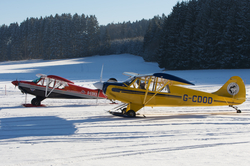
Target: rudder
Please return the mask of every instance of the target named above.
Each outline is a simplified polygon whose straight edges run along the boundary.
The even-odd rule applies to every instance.
[[[233,76],[217,91],[212,94],[214,94],[225,97],[233,98],[237,100],[241,100],[243,103],[246,99],[246,94],[245,85],[242,79],[238,76]]]

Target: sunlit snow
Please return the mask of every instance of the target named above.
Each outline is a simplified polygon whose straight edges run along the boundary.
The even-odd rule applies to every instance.
[[[0,164],[5,166],[16,165],[54,166],[69,165],[111,165],[121,166],[136,165],[150,166],[155,165],[183,166],[188,165],[218,165],[222,166],[249,165],[250,161],[250,102],[249,98],[250,90],[250,69],[232,70],[200,70],[178,71],[165,71],[187,80],[195,84],[192,88],[208,92],[217,91],[231,76],[238,75],[243,79],[246,85],[247,101],[238,107],[242,110],[242,114],[237,114],[234,109],[227,107],[168,107],[142,108],[139,112],[147,117],[129,118],[124,118],[111,115],[105,111],[117,106],[104,99],[95,100],[73,99],[47,99],[42,102],[47,107],[35,108],[25,108],[20,105],[29,102],[34,97],[28,94],[28,98],[10,83],[14,80],[34,80],[37,73],[57,75],[73,81],[77,84],[88,87],[93,87],[92,83],[99,81],[102,65],[104,66],[102,81],[112,77],[122,81],[128,78],[121,74],[126,71],[144,74],[158,72],[163,72],[156,63],[144,62],[141,57],[128,54],[120,55],[98,56],[77,59],[57,60],[46,61],[42,60],[36,60],[5,62],[0,63]]]

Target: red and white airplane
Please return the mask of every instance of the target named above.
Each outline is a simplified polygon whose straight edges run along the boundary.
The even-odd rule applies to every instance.
[[[91,89],[76,85],[71,81],[56,75],[52,75],[36,74],[39,78],[32,81],[12,81],[12,84],[16,86],[20,89],[22,93],[29,94],[36,96],[36,97],[32,99],[31,104],[35,106],[40,106],[42,101],[47,98],[51,98],[72,99],[106,99],[107,97],[103,92],[102,90],[98,89]]]

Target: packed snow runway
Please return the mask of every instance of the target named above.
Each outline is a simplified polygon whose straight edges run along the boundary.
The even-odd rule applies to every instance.
[[[93,82],[99,81],[102,63],[104,64],[103,79],[105,81],[112,77],[116,78],[120,81],[124,81],[127,77],[121,74],[125,72],[135,72],[143,74],[161,71],[156,63],[145,63],[141,57],[126,54],[121,55],[99,56],[78,59],[60,60],[49,61],[37,60],[14,62],[0,62],[0,163],[5,166],[16,165],[22,166],[33,165],[37,166],[86,165],[160,165],[182,166],[187,165],[250,165],[250,102],[249,98],[250,90],[250,70],[203,70],[181,71],[167,71],[167,73],[181,77],[195,84],[192,88],[210,92],[218,90],[231,76],[238,75],[245,81],[247,94],[247,101],[238,107],[242,110],[242,114],[237,114],[234,109],[227,107],[166,107],[144,108],[139,111],[140,115],[136,118],[124,118],[110,115],[107,111],[118,104],[110,104],[110,100],[58,99],[47,99],[42,102],[47,107],[31,108],[24,108],[20,104],[29,103],[33,96],[29,95],[27,97],[10,83],[14,80],[34,80],[37,73],[58,75],[73,81],[78,85],[92,87]]]

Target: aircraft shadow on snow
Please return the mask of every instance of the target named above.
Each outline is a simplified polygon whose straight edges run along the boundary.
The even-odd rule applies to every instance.
[[[106,116],[96,116],[90,117],[86,119],[76,120],[68,120],[55,116],[34,116],[24,117],[2,118],[0,120],[0,140],[5,139],[18,138],[22,137],[43,136],[54,136],[73,135],[77,131],[77,127],[73,123],[93,123],[97,122],[118,121],[127,121],[134,120],[138,121],[143,120],[141,121],[148,120],[159,120],[177,118],[206,118],[202,116],[175,116],[159,116],[153,118],[151,117],[145,118],[141,117],[135,118],[129,118],[115,117],[111,115]]]
[[[73,124],[78,123],[90,123],[109,121],[120,121],[124,118],[113,118],[113,116],[98,116],[90,117],[86,119],[76,120],[68,120],[55,116],[36,116],[22,117],[4,118],[0,118],[0,140],[5,139],[18,138],[22,137],[43,136],[54,136],[73,135],[77,131],[77,127]]]
[[[38,136],[53,136],[66,135],[70,135],[74,134],[77,129],[74,125],[72,121],[68,121],[62,118],[54,116],[31,116],[29,117],[22,117],[4,118],[0,119],[0,140],[3,139],[17,138],[21,137]]]
[[[24,137],[41,136],[61,136],[72,135],[76,133],[78,129],[75,125],[75,123],[85,123],[89,124],[99,122],[117,121],[121,122],[132,121],[142,121],[142,126],[153,125],[151,124],[144,124],[143,121],[169,120],[174,119],[188,119],[207,118],[208,115],[177,115],[149,116],[145,118],[143,117],[131,118],[117,117],[110,115],[105,116],[93,116],[86,119],[74,120],[68,120],[55,116],[36,116],[24,117],[2,118],[0,120],[0,140],[7,139]],[[241,122],[237,122],[229,125],[241,124]],[[203,122],[199,123],[197,122],[193,125],[203,124]],[[182,122],[180,125],[184,125]],[[210,123],[213,124],[215,123]],[[116,125],[118,124],[113,124]]]

